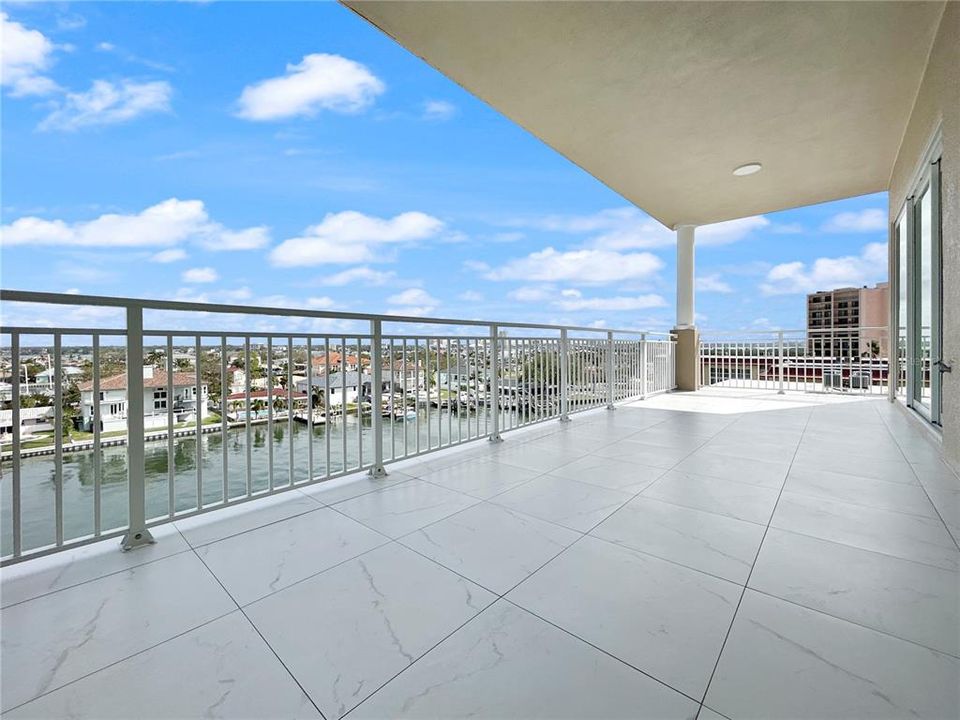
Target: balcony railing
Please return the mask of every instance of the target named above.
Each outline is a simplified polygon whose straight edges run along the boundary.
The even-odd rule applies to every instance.
[[[791,330],[744,333],[703,333],[700,345],[701,386],[710,386],[783,391],[838,392],[884,395],[889,392],[891,351],[887,327],[845,327],[816,330]],[[894,368],[897,362],[897,351],[894,347]],[[896,368],[892,377],[896,383]]]
[[[9,326],[0,328],[0,341],[9,355],[8,375],[20,378],[25,357],[50,352],[55,367],[54,432],[47,436],[26,435],[20,421],[21,395],[18,382],[12,387],[12,442],[2,456],[2,564],[7,564],[116,536],[125,550],[152,541],[151,527],[363,470],[379,478],[389,463],[481,439],[498,440],[503,432],[674,389],[674,342],[668,334],[567,326],[407,317],[36,293],[2,290],[0,301],[59,306],[62,311],[83,307],[113,308],[127,318],[123,327],[53,327]],[[194,422],[178,423],[173,402],[166,402],[166,423],[145,420],[155,415],[154,392],[169,400],[185,374],[204,402]],[[126,406],[120,429],[107,429],[101,404],[92,401],[104,388],[126,391]],[[62,385],[65,347],[88,357],[82,387]],[[93,414],[90,433],[67,427],[71,414],[85,403],[65,397],[89,392]],[[233,369],[242,369],[243,399],[229,398]],[[252,317],[269,318],[269,329],[250,329]],[[309,324],[323,325],[323,332],[302,331]]]

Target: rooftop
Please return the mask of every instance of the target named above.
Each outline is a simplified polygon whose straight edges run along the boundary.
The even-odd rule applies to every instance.
[[[111,540],[3,569],[3,709],[8,717],[132,717],[147,714],[159,717],[510,717],[684,718],[755,717],[957,717],[960,711],[960,480],[941,462],[937,447],[906,413],[882,399],[727,390],[667,395],[509,433],[503,444],[479,442],[391,466],[386,480],[348,477],[157,528],[158,544],[122,554]]]

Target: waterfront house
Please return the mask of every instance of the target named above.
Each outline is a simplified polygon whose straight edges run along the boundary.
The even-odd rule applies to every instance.
[[[53,430],[54,407],[50,406],[43,407],[21,408],[19,414],[20,434],[23,439],[34,433]],[[13,409],[0,410],[0,443],[12,442],[13,422]]]
[[[196,374],[189,372],[174,372],[172,379],[173,397],[168,397],[170,386],[166,372],[150,366],[143,366],[144,386],[144,423],[146,430],[167,426],[168,418],[168,402],[172,402],[175,423],[195,422],[198,405],[201,423],[208,415],[207,402],[208,393],[206,383],[200,386],[201,400],[197,402]],[[124,373],[101,379],[99,392],[101,431],[125,430],[127,417],[127,377]],[[93,381],[80,384],[81,400],[82,426],[85,431],[93,431]]]

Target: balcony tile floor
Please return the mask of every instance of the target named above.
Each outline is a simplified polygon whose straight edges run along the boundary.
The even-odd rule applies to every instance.
[[[346,478],[158,528],[158,545],[124,554],[106,542],[15,566],[2,571],[2,707],[5,718],[701,718],[958,718],[960,705],[960,483],[922,427],[882,399],[724,391],[669,395],[509,433],[501,445],[478,443],[396,464],[387,479]]]

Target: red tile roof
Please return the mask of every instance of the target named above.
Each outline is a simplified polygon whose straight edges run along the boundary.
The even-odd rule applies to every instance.
[[[127,386],[127,377],[124,373],[100,379],[100,390],[125,390]],[[163,388],[167,386],[167,373],[163,370],[155,369],[151,378],[144,378],[144,388]],[[174,388],[196,386],[196,375],[192,372],[173,372],[173,382]],[[80,391],[93,391],[93,380],[79,384]]]

